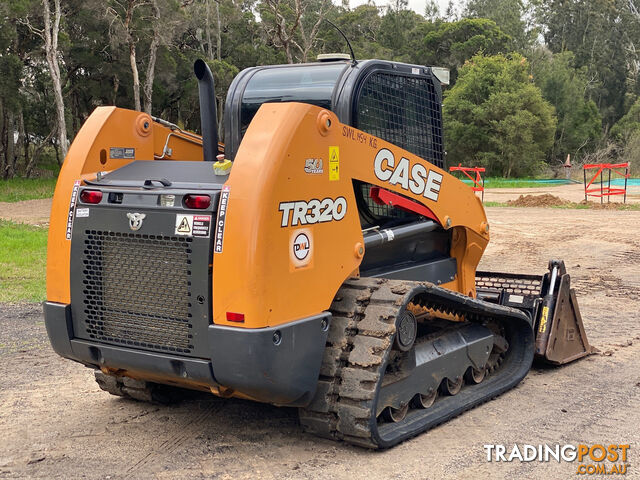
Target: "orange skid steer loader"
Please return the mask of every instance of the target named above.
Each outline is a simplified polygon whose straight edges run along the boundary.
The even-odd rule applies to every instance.
[[[543,276],[475,271],[489,240],[490,227],[482,204],[471,189],[445,171],[439,69],[379,60],[355,61],[336,59],[311,64],[255,67],[241,71],[229,88],[224,115],[226,145],[218,143],[213,78],[205,62],[197,61],[194,69],[199,82],[202,137],[144,113],[111,107],[98,107],[82,127],[68,153],[56,187],[50,223],[45,314],[47,332],[56,353],[94,369],[99,386],[110,393],[142,400],[160,400],[176,387],[209,391],[216,395],[298,407],[301,425],[316,434],[371,448],[388,448],[516,386],[527,373],[535,357],[560,365],[591,352],[568,275],[562,261],[552,261]]]

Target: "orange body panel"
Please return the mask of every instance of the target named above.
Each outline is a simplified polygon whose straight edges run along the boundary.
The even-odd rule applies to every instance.
[[[459,263],[456,280],[443,286],[475,296],[475,270],[489,239],[487,221],[482,204],[469,187],[443,170],[387,142],[340,123],[333,113],[315,106],[295,103],[266,104],[260,108],[245,134],[226,185],[230,190],[222,252],[213,256],[213,295],[214,323],[253,328],[273,326],[317,314],[328,309],[340,285],[357,270],[361,262],[363,239],[353,188],[353,179],[375,184],[412,198],[428,207],[446,228],[454,228],[452,251]],[[437,202],[382,180],[374,174],[374,159],[383,148],[393,155],[396,168],[405,160],[410,170],[419,163],[441,177]],[[280,204],[328,199],[335,200],[341,197],[346,200],[347,210],[342,219],[295,226],[294,212]],[[308,255],[302,263],[296,258],[292,246],[299,234],[304,234],[311,244]],[[244,313],[246,321],[242,324],[226,321],[226,312]],[[322,173],[305,173],[308,158],[309,164],[322,165]],[[381,166],[390,171],[392,160],[384,160]],[[283,228],[285,212],[289,216]]]
[[[446,228],[454,228],[452,252],[459,264],[456,280],[442,286],[470,295],[475,295],[475,270],[489,239],[487,220],[481,203],[470,188],[451,175],[414,155],[387,142],[341,123],[333,113],[315,106],[296,103],[267,103],[259,109],[244,137],[225,187],[230,189],[222,253],[213,254],[213,321],[218,324],[254,328],[278,325],[317,314],[328,309],[338,289],[345,279],[357,273],[363,254],[363,237],[353,189],[353,179],[374,184],[414,199],[428,207]],[[91,115],[78,134],[63,165],[55,192],[50,222],[47,270],[47,299],[52,302],[70,303],[70,241],[65,237],[72,190],[76,180],[95,178],[97,172],[116,169],[134,160],[109,158],[110,147],[135,147],[135,160],[202,160],[202,150],[198,137],[171,130],[151,120],[147,114],[113,107],[100,107]],[[403,161],[411,171],[417,163],[441,176],[437,201],[375,177],[374,160],[383,148],[394,158],[396,169]],[[280,208],[290,202],[315,202],[316,206],[324,200],[333,202],[335,218],[324,217],[324,221],[294,226],[294,211]],[[228,322],[226,312],[244,313],[245,323]],[[380,166],[389,176],[393,161],[385,157]],[[302,261],[294,253],[295,244],[308,252]],[[316,165],[318,171],[305,172],[307,165]],[[166,145],[171,148],[171,156],[163,154]],[[345,212],[335,203],[344,201]],[[314,216],[313,208],[306,215]]]
[[[70,242],[66,237],[67,220],[75,180],[94,179],[98,171],[111,171],[127,164],[134,160],[152,160],[162,156],[167,137],[171,136],[167,145],[172,149],[172,155],[164,158],[175,160],[202,160],[202,149],[197,136],[184,135],[152,121],[150,116],[140,112],[110,107],[98,107],[90,116],[79,131],[68,152],[59,175],[53,199],[48,240],[47,275],[47,301],[70,304]],[[110,159],[110,151],[111,147],[124,148],[135,148],[134,159]]]

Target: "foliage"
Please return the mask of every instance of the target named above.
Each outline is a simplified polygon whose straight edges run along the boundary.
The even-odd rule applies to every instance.
[[[456,79],[458,70],[467,60],[480,53],[491,55],[510,52],[509,45],[512,39],[503,33],[492,20],[484,19],[467,19],[457,21],[440,23],[434,31],[429,24],[423,24],[418,33],[427,30],[422,38],[421,44],[414,51],[413,61],[420,64],[443,66],[450,69],[453,83]]]
[[[455,164],[459,162],[472,163],[487,167],[489,175],[500,175],[505,177],[533,175],[540,169],[546,153],[552,144],[556,123],[553,113],[553,107],[544,100],[539,89],[529,81],[527,61],[517,53],[509,56],[475,56],[461,70],[457,84],[445,95],[444,114],[448,119],[446,125],[446,137],[449,141],[448,158],[450,163]]]
[[[612,139],[613,138],[620,141],[624,141],[631,137],[634,137],[640,133],[640,99],[638,99],[631,107],[627,113],[612,127],[611,132]]]
[[[589,151],[596,146],[602,134],[602,120],[595,102],[588,98],[589,86],[585,67],[577,70],[574,66],[574,56],[570,51],[556,54],[541,49],[533,54],[532,67],[533,77],[535,82],[540,88],[545,99],[555,107],[558,122],[553,147],[549,153],[550,163],[563,163],[568,153],[575,159],[582,150]]]
[[[133,109],[137,102],[157,115],[191,130],[199,131],[197,86],[191,69],[196,58],[205,58],[213,70],[220,116],[231,79],[238,72],[253,65],[312,61],[318,53],[347,52],[343,37],[323,19],[333,21],[349,38],[358,59],[377,58],[450,68],[453,89],[458,77],[458,70],[475,55],[491,56],[516,52],[530,60],[532,77],[545,99],[555,107],[557,123],[552,118],[544,130],[556,125],[552,144],[530,140],[537,145],[536,153],[519,163],[529,165],[524,171],[532,171],[543,160],[554,166],[570,152],[577,162],[611,140],[624,145],[640,120],[640,50],[640,14],[630,0],[481,0],[451,1],[442,11],[435,0],[426,1],[423,13],[410,10],[407,0],[387,0],[387,5],[369,2],[350,9],[348,1],[301,0],[61,0],[62,12],[58,51],[67,131],[71,141],[95,107],[106,104]],[[41,173],[47,164],[58,168],[63,160],[56,126],[55,89],[47,65],[40,28],[43,24],[43,0],[2,0],[0,8],[0,178]],[[494,100],[495,115],[512,111],[514,123],[495,123],[503,129],[492,133],[504,135],[505,152],[510,151],[507,139],[518,138],[518,126],[529,126],[534,119],[514,112],[526,101],[505,93]],[[493,163],[487,138],[474,138],[474,157]],[[467,137],[487,129],[480,117],[465,116]],[[463,130],[445,118],[447,131]],[[506,172],[504,164],[498,163],[495,171]],[[459,147],[453,143],[448,150],[452,153]],[[511,175],[524,173],[517,167]]]
[[[2,287],[0,291],[0,302],[20,302],[25,301],[38,302],[45,300],[45,274],[47,239],[48,233],[46,229],[19,224],[0,220],[0,283]]]
[[[630,164],[630,172],[633,177],[637,177],[640,176],[640,130],[634,130],[628,137],[621,154],[617,161]]]
[[[525,22],[525,6],[523,0],[468,0],[466,8],[468,16],[472,18],[483,18],[492,20],[502,32],[509,36],[512,43],[512,47],[517,50],[521,50],[525,48],[530,44],[532,39]]]
[[[536,14],[538,20],[544,27],[544,39],[551,51],[555,53],[570,51],[575,55],[575,68],[586,67],[590,81],[595,83],[592,95],[607,126],[611,126],[624,114],[625,106],[629,96],[635,96],[638,86],[638,54],[635,49],[640,39],[640,22],[629,12],[629,0],[551,0],[539,2]]]

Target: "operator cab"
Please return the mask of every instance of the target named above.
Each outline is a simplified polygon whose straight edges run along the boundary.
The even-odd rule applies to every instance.
[[[356,63],[341,59],[306,64],[262,66],[245,69],[233,80],[228,92],[225,111],[225,154],[233,160],[248,126],[262,103],[283,102],[298,102],[316,105],[333,111],[341,122],[383,139],[415,154],[442,168],[444,163],[441,103],[442,99],[441,83],[431,67],[427,67],[379,60],[367,60]]]

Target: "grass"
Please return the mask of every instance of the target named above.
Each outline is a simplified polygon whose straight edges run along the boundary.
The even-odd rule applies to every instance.
[[[41,228],[0,220],[0,302],[39,302],[44,300],[46,295],[45,286],[46,254],[48,230]]]
[[[56,182],[56,178],[37,178],[33,179],[17,178],[6,180],[0,180],[0,202],[15,202],[25,200],[49,198],[53,196],[53,194]]]
[[[540,182],[535,179],[528,178],[516,179],[496,177],[485,178],[485,189],[500,188],[530,188],[534,187],[539,188],[545,188],[562,185],[566,183],[550,183]],[[472,184],[472,182],[464,177],[457,175],[455,175],[467,184]]]

